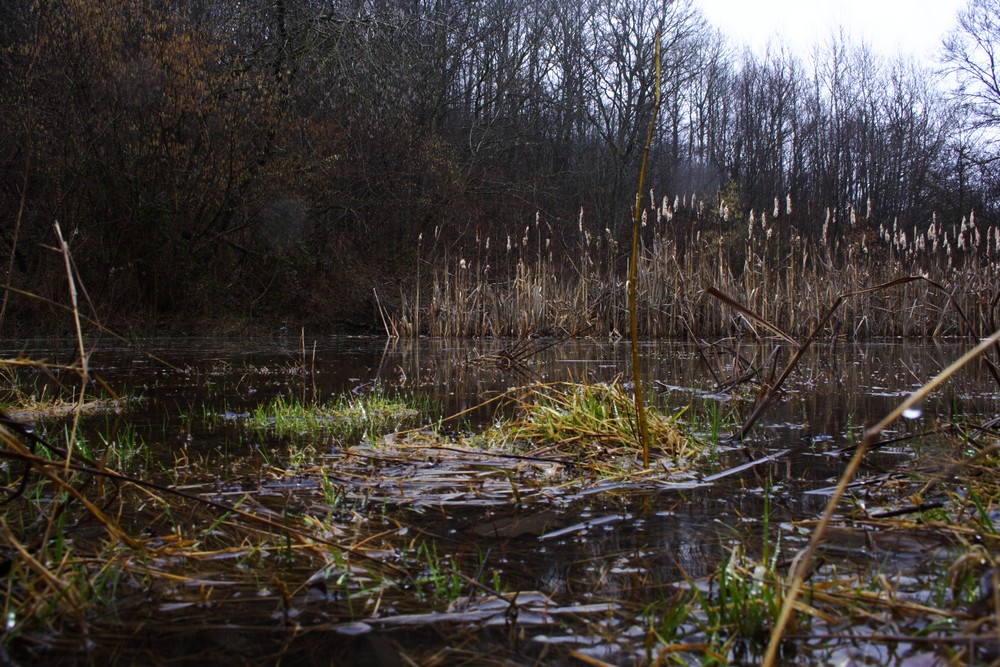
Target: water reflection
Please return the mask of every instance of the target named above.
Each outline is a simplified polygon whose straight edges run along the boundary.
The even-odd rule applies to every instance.
[[[748,446],[759,452],[793,449],[796,454],[760,465],[706,488],[663,490],[610,489],[587,495],[567,491],[536,495],[523,504],[508,494],[503,502],[451,506],[397,501],[387,491],[378,497],[391,523],[440,545],[441,553],[456,554],[495,570],[509,588],[541,592],[565,603],[606,600],[648,603],[659,587],[709,575],[729,546],[738,541],[751,551],[772,539],[775,526],[819,513],[827,496],[805,491],[833,484],[843,469],[843,458],[830,454],[859,440],[864,425],[876,421],[965,350],[961,344],[879,342],[816,344],[804,357],[750,436]],[[368,388],[374,383],[431,397],[441,417],[468,410],[520,383],[557,381],[628,382],[630,358],[629,344],[620,340],[569,340],[523,357],[516,371],[497,361],[510,342],[421,340],[390,342],[365,338],[301,338],[291,336],[243,339],[154,339],[130,347],[107,339],[96,343],[89,363],[116,392],[143,397],[127,414],[159,461],[150,461],[149,470],[176,465],[178,458],[201,456],[220,485],[235,484],[237,496],[247,487],[239,485],[275,443],[237,429],[238,419],[222,419],[222,425],[208,430],[185,416],[206,407],[222,415],[239,416],[277,395],[320,399]],[[668,341],[642,344],[643,376],[661,389],[654,400],[668,411],[692,405],[689,417],[704,432],[704,409],[722,410],[724,426],[731,428],[751,411],[757,388],[748,385],[720,394],[717,382],[738,372],[738,365],[720,356],[712,369],[693,344]],[[893,426],[896,436],[957,415],[998,412],[1000,397],[988,374],[974,364],[922,403],[920,413]],[[64,361],[73,359],[73,342],[33,341],[2,344],[0,357],[19,355]],[[897,469],[913,455],[904,445],[868,456],[865,475]],[[718,442],[708,473],[747,461],[743,448]],[[257,479],[259,498],[287,504],[298,488]],[[458,428],[474,428],[495,418],[495,404],[470,413]],[[405,493],[417,493],[412,474],[400,467],[397,487]],[[335,467],[338,442],[315,443]],[[775,353],[773,368],[780,370],[793,352],[784,346]],[[46,386],[52,379],[28,369],[26,382]],[[770,346],[750,353],[755,359],[772,359]],[[177,370],[163,367],[142,351],[167,359]],[[765,489],[769,492],[767,521],[763,519]],[[198,483],[181,473],[175,483]]]
[[[376,380],[413,391],[426,391],[441,402],[443,412],[465,410],[495,393],[526,382],[578,381],[601,382],[630,378],[630,352],[627,340],[566,340],[524,358],[520,374],[504,370],[488,360],[511,346],[510,341],[386,340],[348,337],[309,338],[287,337],[256,338],[163,338],[141,341],[132,346],[108,338],[93,344],[90,363],[113,387],[148,388],[157,400],[201,392],[203,396],[234,401],[234,408],[251,405],[276,392],[288,391],[292,383],[282,369],[301,368],[300,384],[323,395],[350,390]],[[784,400],[764,420],[771,424],[797,424],[812,435],[842,433],[846,425],[857,426],[879,418],[908,394],[944,368],[967,348],[959,343],[878,342],[814,344],[786,383]],[[712,396],[716,383],[694,344],[674,341],[642,343],[640,356],[646,381],[668,387],[668,400],[677,406],[700,396]],[[932,416],[986,409],[996,400],[996,388],[983,368],[974,364],[965,369],[948,388],[930,397],[923,411]],[[73,358],[73,341],[30,340],[0,343],[0,357],[23,355],[33,358],[65,363]],[[150,352],[184,370],[181,374],[165,369],[138,350]],[[779,350],[778,370],[790,353],[786,346]],[[722,359],[719,371],[732,370]]]

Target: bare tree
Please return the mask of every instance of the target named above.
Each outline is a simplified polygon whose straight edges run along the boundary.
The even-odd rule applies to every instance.
[[[592,43],[586,89],[589,100],[589,119],[594,131],[603,143],[606,153],[606,170],[602,183],[605,195],[602,213],[614,228],[618,221],[612,212],[626,200],[625,192],[631,187],[637,156],[642,146],[642,136],[651,112],[654,80],[651,74],[656,33],[663,38],[663,92],[668,115],[677,120],[670,134],[675,146],[679,140],[683,116],[680,112],[681,89],[691,77],[691,69],[687,66],[694,51],[693,33],[704,24],[689,0],[606,0],[595,14],[592,24]]]
[[[734,171],[743,183],[747,200],[759,207],[787,191],[792,164],[790,160],[793,153],[794,126],[797,121],[801,80],[796,60],[790,54],[780,51],[769,53],[759,61],[747,54],[738,82],[739,92],[736,115],[737,128],[733,159]]]
[[[942,60],[948,73],[954,75],[958,84],[957,93],[959,98],[974,110],[977,127],[1000,128],[1000,4],[992,0],[969,0],[967,7],[959,14],[958,25],[944,40]]]

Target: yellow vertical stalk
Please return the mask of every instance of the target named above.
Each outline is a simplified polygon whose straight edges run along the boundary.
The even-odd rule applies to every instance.
[[[633,213],[633,230],[628,283],[629,289],[629,310],[631,337],[632,362],[634,383],[634,401],[636,413],[638,435],[642,451],[644,467],[649,468],[649,435],[644,403],[644,395],[639,362],[637,317],[637,280],[638,242],[642,209],[642,197],[646,167],[660,105],[660,49],[661,35],[658,29],[655,39],[655,80],[654,84],[655,96],[649,127],[641,161],[636,198]]]

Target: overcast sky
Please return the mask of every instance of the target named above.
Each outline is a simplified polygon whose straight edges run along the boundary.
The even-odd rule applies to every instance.
[[[813,45],[826,43],[841,25],[857,42],[862,38],[883,54],[890,56],[900,53],[929,62],[940,47],[941,39],[954,26],[956,13],[967,4],[965,0],[694,0],[710,23],[739,43],[745,43],[762,54],[770,38],[777,38],[798,55],[805,57],[811,53]]]

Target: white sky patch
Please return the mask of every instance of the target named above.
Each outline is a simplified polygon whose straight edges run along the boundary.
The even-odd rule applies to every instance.
[[[799,57],[808,58],[816,45],[825,45],[841,26],[854,42],[866,41],[878,52],[889,57],[899,54],[914,57],[927,63],[931,62],[940,48],[942,38],[955,26],[957,12],[966,6],[965,0],[694,0],[710,23],[739,44],[748,44],[757,54],[763,54],[770,39],[782,44]]]

